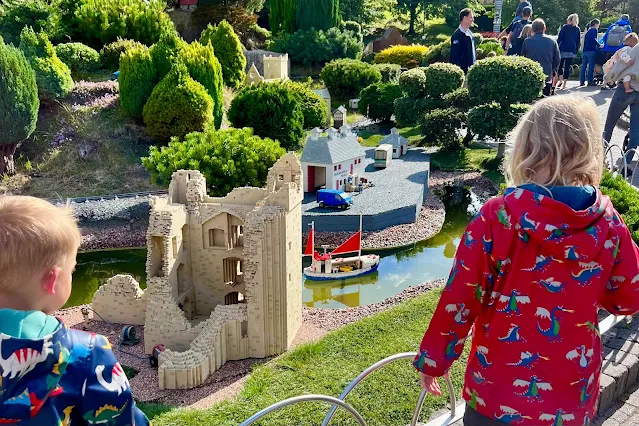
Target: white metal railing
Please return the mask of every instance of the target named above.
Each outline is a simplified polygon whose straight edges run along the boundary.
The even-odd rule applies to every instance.
[[[344,409],[362,426],[368,426],[361,415],[350,405],[344,401],[347,395],[360,383],[372,373],[386,365],[399,360],[412,359],[418,355],[416,352],[410,352],[396,354],[379,361],[366,369],[354,379],[349,384],[337,398],[325,395],[304,395],[287,399],[274,404],[262,410],[243,422],[238,426],[248,426],[270,413],[287,406],[301,402],[316,401],[324,401],[332,404],[321,425],[328,426],[336,410],[340,407]],[[445,426],[450,425],[462,419],[465,412],[465,403],[457,404],[453,386],[450,376],[446,375],[444,379],[448,388],[451,407],[449,411],[429,421],[425,426]],[[603,335],[609,331],[617,324],[623,321],[630,321],[633,317],[610,315],[598,323],[599,333]],[[422,388],[409,426],[417,425],[425,397],[427,392]]]

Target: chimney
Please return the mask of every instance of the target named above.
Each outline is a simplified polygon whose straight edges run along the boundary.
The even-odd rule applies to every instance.
[[[391,134],[396,135],[394,134],[399,134],[398,129],[395,127],[394,126],[391,130]]]
[[[339,130],[341,135],[344,137],[348,136],[350,133],[350,126],[346,125],[341,126]]]
[[[321,130],[317,127],[312,130],[311,131],[310,139],[313,140],[318,140],[321,134]]]
[[[335,139],[338,133],[337,130],[331,127],[332,128],[327,129],[327,134],[329,139]]]

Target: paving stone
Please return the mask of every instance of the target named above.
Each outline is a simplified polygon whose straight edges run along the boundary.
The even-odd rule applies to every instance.
[[[601,374],[600,379],[600,392],[598,414],[601,414],[607,411],[613,404],[614,400],[614,393],[616,384],[613,378],[605,374]]]
[[[602,342],[605,344],[604,353],[607,355],[605,348],[620,350],[633,355],[639,357],[639,342],[632,341],[628,341],[618,337],[614,336],[610,336]]]
[[[628,375],[625,383],[623,389],[623,393],[633,385],[637,380],[639,373],[639,358],[634,355],[620,351],[615,350],[606,356],[604,363],[604,368],[609,361],[615,364],[620,364],[624,366],[628,369]],[[621,397],[621,394],[617,395]]]

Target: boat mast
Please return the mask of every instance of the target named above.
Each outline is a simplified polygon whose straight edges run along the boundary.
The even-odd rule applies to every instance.
[[[362,215],[360,212],[359,221],[359,234],[360,232],[359,241],[358,260],[361,259],[361,248],[362,230]]]

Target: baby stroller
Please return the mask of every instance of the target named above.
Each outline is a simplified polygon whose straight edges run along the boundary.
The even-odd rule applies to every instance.
[[[606,55],[600,48],[597,52],[595,59],[595,63],[594,82],[595,84],[599,85],[603,84],[604,76],[603,70],[603,66],[606,61]]]

